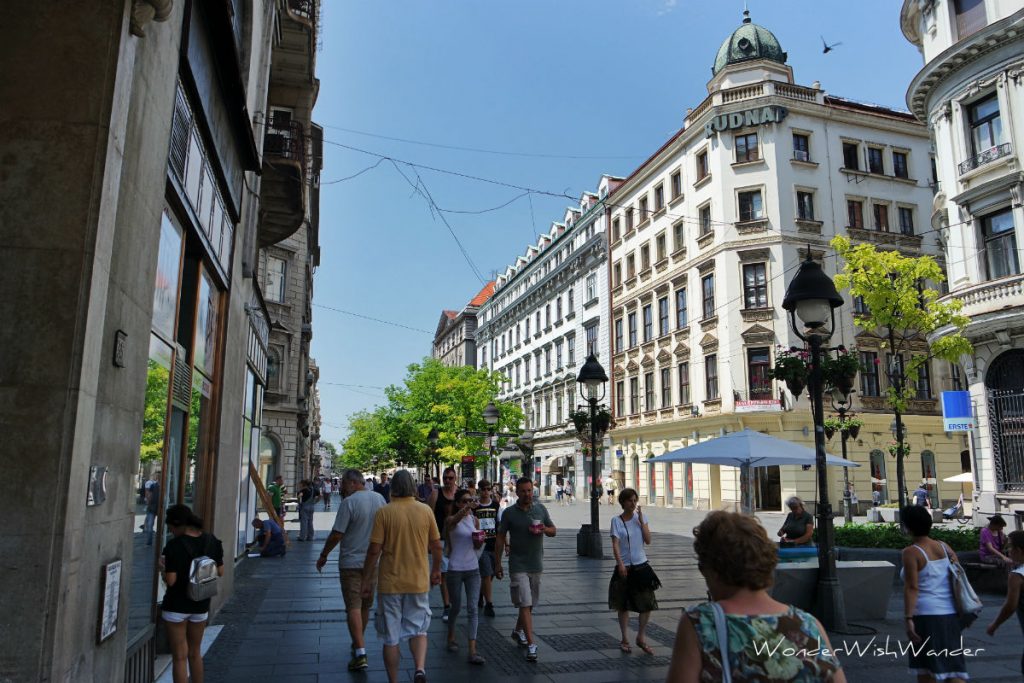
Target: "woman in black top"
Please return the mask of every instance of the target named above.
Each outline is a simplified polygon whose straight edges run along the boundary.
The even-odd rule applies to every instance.
[[[203,521],[184,505],[174,505],[167,509],[165,524],[174,537],[164,547],[161,563],[164,581],[167,587],[161,606],[162,617],[165,622],[173,660],[172,674],[174,683],[187,683],[191,672],[191,680],[196,683],[203,682],[203,666],[201,650],[201,643],[208,616],[210,600],[195,601],[189,598],[187,590],[192,561],[198,557],[206,555],[216,562],[219,576],[223,576],[223,550],[221,542],[211,534],[202,531]]]
[[[813,534],[813,517],[805,510],[802,500],[794,495],[787,500],[787,506],[790,511],[777,535],[782,538],[780,542],[783,547],[804,546],[811,545]]]
[[[439,533],[444,536],[444,522],[455,510],[454,502],[461,493],[457,485],[457,473],[453,467],[448,467],[443,472],[442,476],[443,486],[432,491],[426,503],[432,508]],[[446,576],[448,569],[448,554],[443,552],[442,561],[442,579],[440,585],[444,608],[443,612],[442,621],[448,623],[450,608],[450,598],[447,586]]]

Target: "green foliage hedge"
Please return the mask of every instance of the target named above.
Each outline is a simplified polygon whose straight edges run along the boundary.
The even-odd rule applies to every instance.
[[[837,546],[869,548],[886,548],[901,549],[909,545],[909,537],[902,532],[898,524],[872,523],[868,524],[849,524],[835,527],[835,542]],[[933,527],[930,534],[932,538],[946,542],[955,551],[978,551],[980,530],[969,525],[955,529]]]

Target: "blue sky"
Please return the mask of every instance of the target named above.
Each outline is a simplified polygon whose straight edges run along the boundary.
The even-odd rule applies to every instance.
[[[321,369],[322,437],[336,443],[344,437],[348,414],[384,402],[381,387],[401,381],[407,365],[427,355],[442,308],[460,309],[482,285],[446,226],[413,187],[428,193],[442,210],[472,212],[508,205],[485,213],[444,213],[444,217],[483,277],[501,270],[562,215],[568,200],[444,173],[424,166],[571,197],[595,188],[601,173],[626,176],[680,127],[686,110],[703,100],[717,47],[742,21],[743,0],[700,2],[689,0],[454,0],[379,2],[368,0],[324,1],[318,70],[321,86],[314,118],[326,129],[321,198],[321,265],[315,277],[313,352]],[[899,1],[749,0],[752,20],[775,32],[800,84],[819,80],[830,94],[903,108],[906,86],[921,66],[920,53],[899,33]],[[324,306],[405,325],[397,327],[330,310]],[[844,43],[827,55],[822,54],[821,37]],[[393,164],[365,151],[420,165]]]

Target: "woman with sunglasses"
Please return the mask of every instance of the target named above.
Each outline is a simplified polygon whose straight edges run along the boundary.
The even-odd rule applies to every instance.
[[[443,540],[445,537],[445,521],[454,511],[454,503],[460,491],[457,485],[457,473],[453,467],[447,467],[442,474],[443,487],[432,490],[427,503],[433,510],[437,527]],[[450,596],[447,588],[446,575],[448,570],[449,554],[446,549],[442,554],[442,579],[440,585],[444,608],[442,618],[443,622],[448,623],[450,614]]]
[[[444,533],[448,558],[448,569],[446,577],[450,606],[448,623],[447,648],[449,652],[457,652],[459,648],[456,638],[455,626],[461,605],[462,591],[465,590],[468,624],[468,663],[482,665],[486,661],[476,652],[476,645],[479,620],[478,602],[481,585],[478,551],[483,548],[484,534],[479,531],[479,521],[473,513],[479,503],[477,499],[464,490],[456,494],[454,513],[446,519]]]

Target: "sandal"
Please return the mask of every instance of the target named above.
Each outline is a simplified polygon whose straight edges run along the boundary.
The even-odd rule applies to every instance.
[[[620,650],[624,653],[628,654],[632,652],[632,648],[628,641],[620,641]]]
[[[467,659],[468,663],[476,665],[481,665],[485,664],[485,659],[480,655],[475,653]]]
[[[458,643],[450,640],[447,644],[447,651],[454,653],[459,651],[459,647]]]
[[[648,655],[654,655],[655,653],[653,649],[645,641],[643,642],[637,640],[636,644],[642,651]]]

